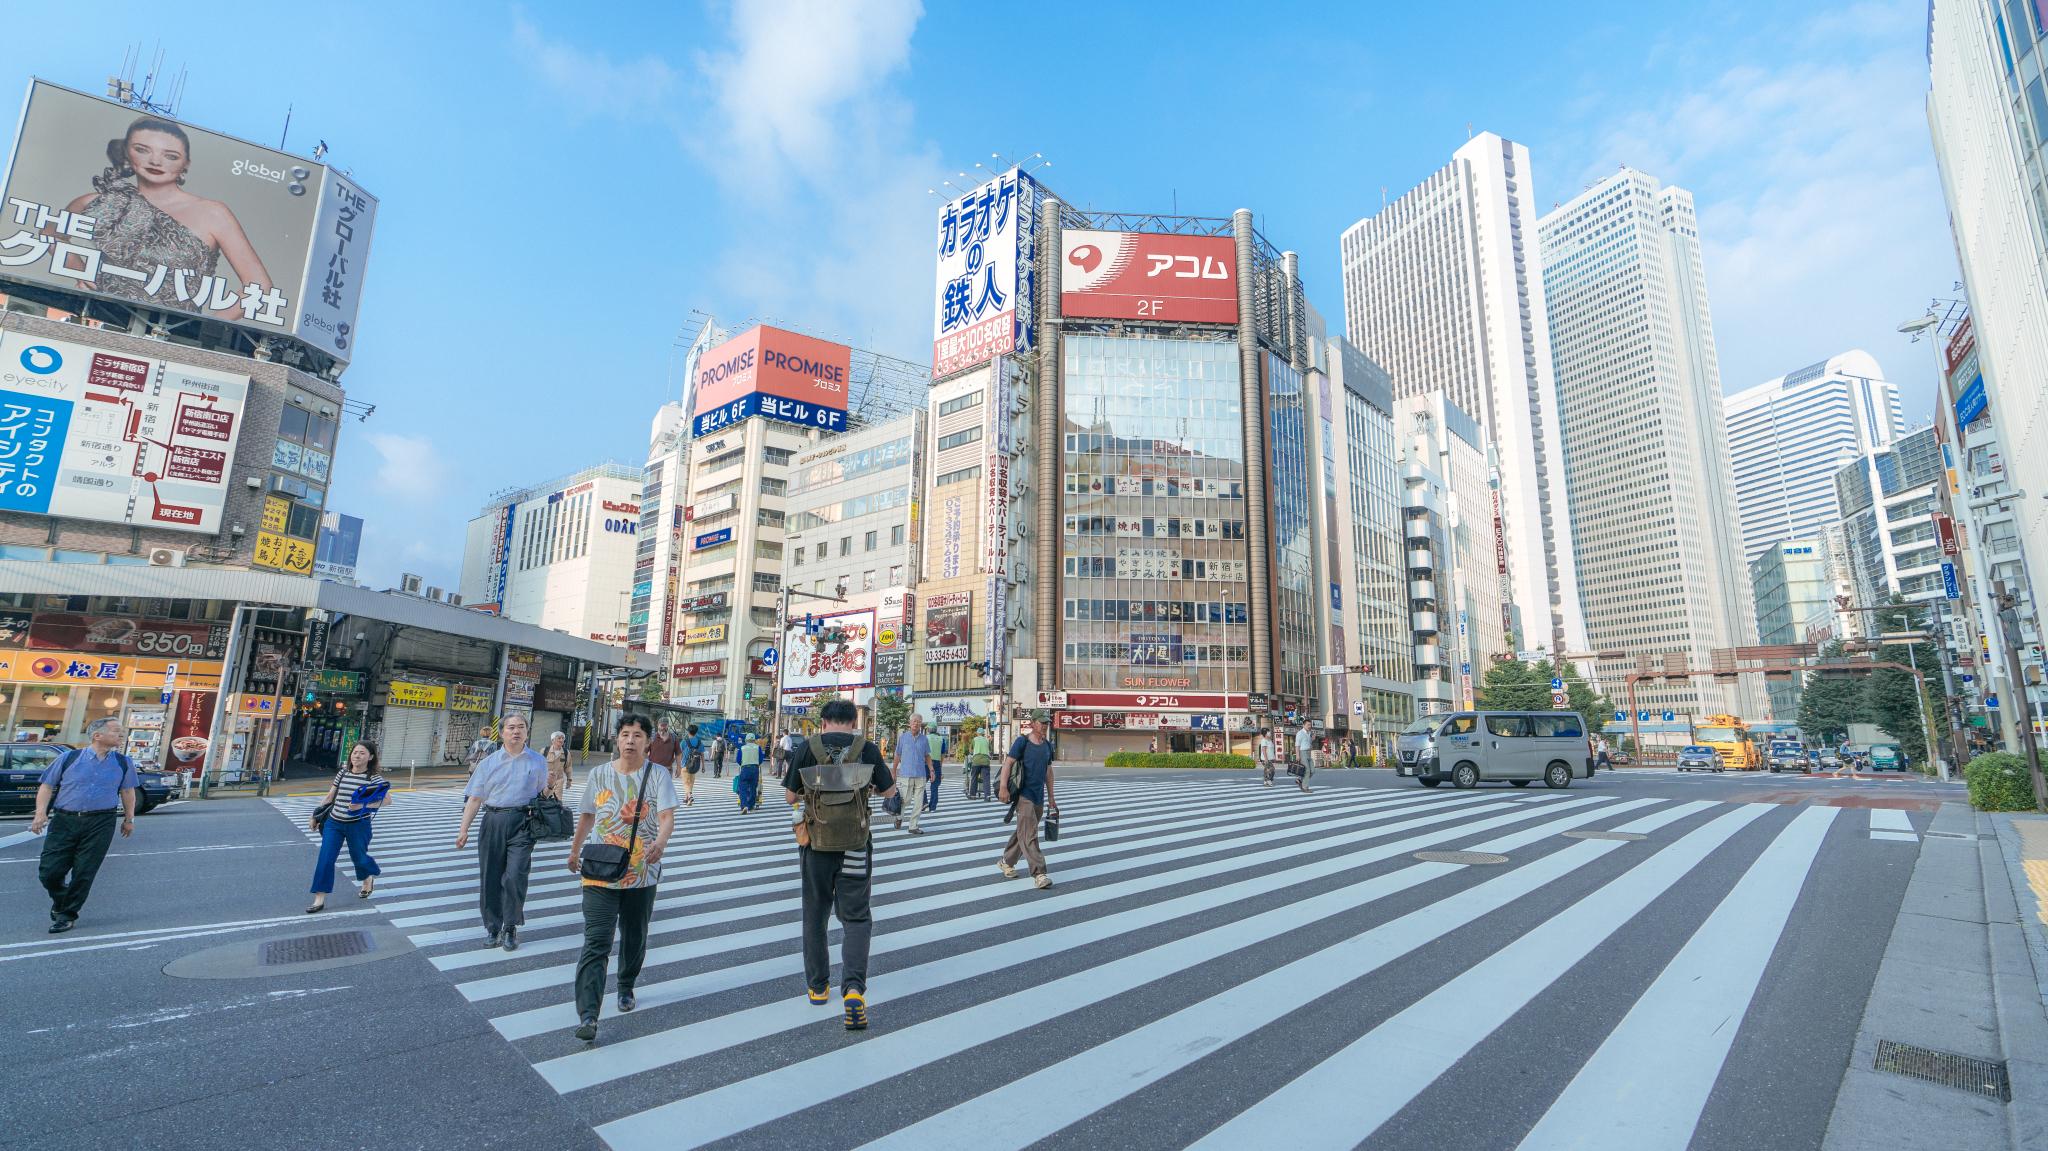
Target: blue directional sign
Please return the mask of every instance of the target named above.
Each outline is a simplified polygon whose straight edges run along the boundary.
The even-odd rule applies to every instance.
[[[1994,695],[1986,697],[1985,706],[1990,709],[1996,709],[2000,706],[1998,697]]]
[[[1614,714],[1615,721],[1625,722],[1627,718],[1627,714],[1625,711],[1617,710]]]
[[[1675,713],[1667,710],[1662,713],[1662,721],[1668,723],[1675,721]]]
[[[764,669],[772,670],[776,667],[779,656],[777,648],[770,647],[763,652],[759,659]]]
[[[1961,598],[1955,565],[1951,562],[1944,561],[1941,565],[1941,569],[1945,594],[1946,598],[1953,600]]]
[[[1561,678],[1553,677],[1550,682],[1551,691],[1559,691],[1564,690],[1564,682]]]
[[[1638,717],[1640,722],[1652,722],[1652,712],[1645,710],[1638,712]]]

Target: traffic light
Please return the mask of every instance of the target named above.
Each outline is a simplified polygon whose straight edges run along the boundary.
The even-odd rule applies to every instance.
[[[750,701],[754,695],[754,690],[753,685],[750,681],[744,684],[743,698]]]

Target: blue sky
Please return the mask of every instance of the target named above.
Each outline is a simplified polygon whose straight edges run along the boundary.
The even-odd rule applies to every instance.
[[[1923,422],[1934,399],[1932,352],[1893,331],[1958,278],[1925,120],[1924,3],[1684,7],[1605,2],[1553,5],[1172,4],[918,5],[915,0],[767,1],[726,4],[298,5],[244,20],[110,1],[79,27],[0,60],[0,82],[23,92],[30,74],[96,92],[132,42],[156,45],[189,72],[185,120],[273,145],[293,104],[292,151],[318,140],[382,202],[354,360],[343,385],[377,412],[343,431],[331,507],[366,519],[361,578],[382,588],[408,570],[456,588],[463,527],[490,494],[604,461],[641,462],[653,409],[671,395],[672,339],[697,308],[728,322],[768,316],[916,361],[930,357],[932,187],[996,153],[1051,159],[1039,176],[1070,202],[1103,209],[1221,215],[1246,206],[1275,245],[1300,252],[1311,299],[1342,330],[1336,243],[1341,231],[1443,164],[1470,130],[1493,130],[1532,149],[1536,200],[1545,208],[1624,163],[1695,193],[1724,387],[1730,393],[1855,346],[1870,351],[1902,387],[1909,424]]]

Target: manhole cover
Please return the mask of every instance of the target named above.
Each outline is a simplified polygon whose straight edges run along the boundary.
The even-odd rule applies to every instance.
[[[2012,1099],[2006,1064],[1923,1048],[1883,1039],[1878,1045],[1874,1069],[1905,1075],[1968,1091],[2006,1102]]]
[[[1414,853],[1414,858],[1427,862],[1466,865],[1496,865],[1508,862],[1508,856],[1481,852],[1450,850],[1452,851],[1420,851]]]
[[[267,941],[262,944],[260,962],[263,967],[321,961],[360,955],[376,950],[376,943],[369,933],[357,930]]]
[[[1565,836],[1580,839],[1617,841],[1631,841],[1646,840],[1648,836],[1637,833],[1602,831],[1573,830],[1561,833]]]

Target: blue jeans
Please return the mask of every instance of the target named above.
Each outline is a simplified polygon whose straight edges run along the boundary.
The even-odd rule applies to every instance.
[[[328,819],[323,826],[322,840],[311,889],[312,893],[331,893],[335,884],[337,862],[343,842],[347,845],[359,884],[381,873],[381,869],[368,852],[372,831],[370,818],[347,822]]]

